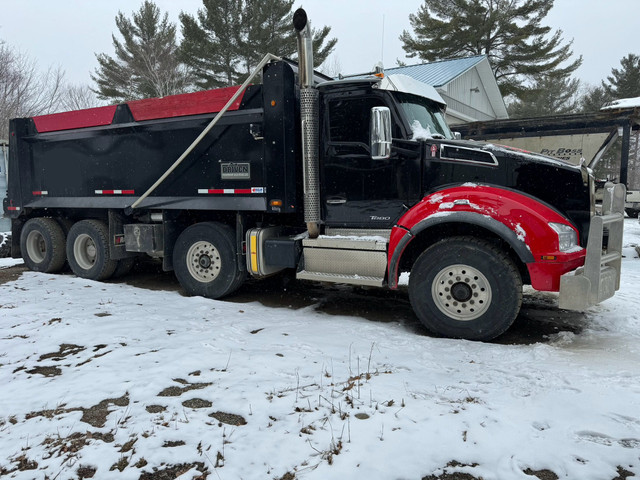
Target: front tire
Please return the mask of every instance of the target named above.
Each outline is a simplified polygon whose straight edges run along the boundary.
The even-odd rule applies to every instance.
[[[239,269],[235,245],[235,235],[231,227],[215,222],[203,222],[189,227],[182,232],[174,246],[173,261],[175,274],[181,285],[189,295],[203,296],[209,298],[216,299],[221,298],[232,293],[240,287],[244,279],[244,272]]]
[[[625,208],[625,211],[630,218],[638,218],[640,211],[636,209],[630,208]]]
[[[470,237],[455,237],[439,241],[423,252],[412,268],[409,283],[409,292],[411,304],[420,321],[431,331],[441,336],[485,341],[495,338],[508,329],[518,315],[522,300],[522,279],[512,260],[502,251],[486,241]]]
[[[66,259],[65,250],[65,235],[59,224],[53,218],[32,218],[25,223],[20,236],[20,246],[23,258],[26,265],[30,270],[47,273],[55,273],[60,271],[64,265]]]
[[[109,252],[108,233],[108,228],[102,221],[94,220],[83,220],[74,224],[69,231],[67,239],[67,255],[69,264],[73,273],[79,277],[94,280],[104,280],[109,278],[114,272],[118,264],[116,260],[111,259]]]

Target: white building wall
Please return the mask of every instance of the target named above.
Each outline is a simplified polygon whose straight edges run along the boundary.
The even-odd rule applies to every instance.
[[[476,110],[495,119],[497,116],[493,109],[476,68],[473,68],[468,71],[445,86],[447,95],[473,109],[462,113],[474,117],[473,110]],[[478,118],[478,120],[483,120],[483,118]]]

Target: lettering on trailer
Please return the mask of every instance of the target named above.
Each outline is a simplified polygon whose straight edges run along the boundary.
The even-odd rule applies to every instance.
[[[250,171],[250,163],[221,163],[221,180],[245,180],[251,178]]]
[[[540,151],[541,154],[552,156],[566,161],[571,161],[571,157],[582,156],[583,152],[581,148],[575,148],[573,149],[569,148],[565,148],[551,149],[545,148]]]

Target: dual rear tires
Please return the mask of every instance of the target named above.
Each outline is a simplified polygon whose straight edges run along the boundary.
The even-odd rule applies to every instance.
[[[72,272],[79,277],[94,280],[105,280],[112,276],[118,266],[118,261],[111,258],[109,254],[109,233],[106,224],[97,220],[83,220],[74,224],[67,235],[66,250],[68,262]]]
[[[82,278],[94,280],[104,280],[112,276],[120,266],[124,269],[129,268],[131,259],[115,260],[109,256],[108,228],[104,222],[97,220],[83,220],[73,224],[65,235],[65,230],[54,218],[34,218],[27,221],[22,230],[20,240],[22,255],[26,265],[29,269],[40,272],[51,273],[60,272],[67,261],[73,273]]]
[[[61,271],[67,261],[73,273],[79,277],[94,280],[104,280],[126,274],[133,267],[134,258],[115,260],[109,256],[109,228],[104,222],[92,219],[82,220],[70,225],[64,224],[65,228],[53,218],[34,218],[27,221],[22,230],[21,237],[21,248],[24,261],[28,268],[35,271],[53,273]],[[174,247],[173,260],[175,273],[181,285],[189,295],[196,295],[216,299],[229,295],[241,286],[245,278],[245,271],[240,268],[240,259],[237,253],[235,232],[228,226],[215,222],[204,222],[190,226],[181,233]]]

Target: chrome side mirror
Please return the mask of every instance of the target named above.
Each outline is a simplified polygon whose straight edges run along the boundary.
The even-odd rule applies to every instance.
[[[378,160],[389,159],[391,155],[392,132],[391,131],[391,115],[389,107],[374,107],[371,109],[370,128],[370,143],[371,159]]]

